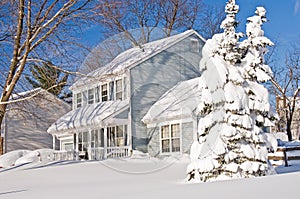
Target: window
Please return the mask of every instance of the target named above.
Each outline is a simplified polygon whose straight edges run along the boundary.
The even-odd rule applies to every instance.
[[[190,48],[191,52],[193,52],[198,53],[199,51],[199,41],[196,39],[191,39],[190,42],[191,40]]]
[[[77,93],[76,96],[76,108],[78,108],[82,106],[82,94],[81,93]]]
[[[96,103],[100,102],[100,92],[99,94],[100,89],[98,85],[95,89],[95,101]]]
[[[88,147],[88,132],[79,132],[78,135],[78,150],[79,152],[83,152],[87,151]]]
[[[103,84],[102,86],[101,84],[101,91],[102,101],[108,101],[108,85],[107,84]]]
[[[107,132],[107,138],[108,136],[107,143],[108,141],[107,145],[110,147],[117,146],[125,146],[128,144],[126,143],[127,137],[127,125],[122,125],[118,126],[108,127]]]
[[[115,137],[115,127],[108,127],[107,130],[107,146],[110,147],[116,146]]]
[[[94,88],[90,89],[88,91],[88,104],[93,104],[94,102]]]
[[[109,95],[109,100],[114,100],[114,81],[110,82],[109,83],[109,93],[110,97]]]
[[[116,80],[116,100],[122,100],[123,96],[123,92],[121,91],[123,91],[122,84],[122,79],[118,79],[120,80]]]
[[[91,148],[95,148],[100,146],[100,142],[99,137],[100,137],[99,135],[99,131],[97,130],[92,130],[91,133]]]
[[[169,125],[161,126],[161,147],[162,153],[176,152],[180,152],[180,125],[178,124],[173,124]]]

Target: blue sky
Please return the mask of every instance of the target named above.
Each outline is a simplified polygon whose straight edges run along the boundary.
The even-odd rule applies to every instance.
[[[236,4],[238,4],[240,8],[240,12],[237,16],[237,19],[240,23],[238,30],[244,32],[245,32],[245,25],[247,17],[252,16],[257,6],[263,6],[267,11],[267,17],[269,21],[263,25],[263,27],[266,36],[270,38],[277,46],[278,53],[282,55],[281,59],[285,56],[286,52],[292,43],[296,40],[300,40],[300,0],[236,0]],[[226,5],[227,0],[204,0],[205,3],[209,4]]]
[[[265,31],[265,35],[271,39],[275,43],[277,51],[277,55],[281,64],[283,64],[283,61],[288,49],[296,40],[300,40],[300,0],[236,0],[236,4],[238,4],[240,8],[240,11],[237,16],[237,20],[241,23],[238,27],[238,31],[245,32],[245,28],[247,17],[254,15],[255,10],[257,6],[263,6],[267,11],[267,17],[269,21],[263,25],[263,30]],[[99,44],[104,37],[99,36],[99,29],[94,27],[84,32],[84,40],[89,43],[93,45]],[[225,7],[227,0],[202,0],[206,4],[217,5]]]

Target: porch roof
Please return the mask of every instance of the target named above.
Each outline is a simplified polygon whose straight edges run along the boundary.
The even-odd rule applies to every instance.
[[[150,124],[179,119],[185,119],[190,117],[191,118],[194,111],[197,107],[199,103],[201,96],[201,92],[198,87],[199,78],[195,78],[190,80],[180,82],[164,94],[149,110],[142,120],[146,124]]]
[[[47,132],[51,134],[57,135],[62,134],[67,134],[72,131],[83,128],[87,128],[91,126],[96,126],[100,128],[109,125],[118,125],[118,123],[122,122],[122,124],[127,121],[127,119],[115,118],[120,112],[127,110],[129,106],[127,100],[125,101],[108,101],[84,106],[73,110],[69,112],[60,118],[48,128]]]

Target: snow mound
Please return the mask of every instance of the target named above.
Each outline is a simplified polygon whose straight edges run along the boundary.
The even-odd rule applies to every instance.
[[[1,156],[0,157],[0,168],[4,168],[12,166],[14,166],[16,161],[20,158],[24,156],[25,155],[31,151],[27,150],[15,150],[17,151],[13,151],[5,154]]]
[[[43,162],[43,163],[51,161],[50,160],[50,158],[53,154],[53,150],[51,149],[39,149],[37,150],[36,150],[29,152],[25,155],[15,161],[15,165],[19,165],[28,163],[32,163]]]

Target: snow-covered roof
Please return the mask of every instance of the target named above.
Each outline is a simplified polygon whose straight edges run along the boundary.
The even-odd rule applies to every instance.
[[[83,128],[89,126],[97,125],[97,127],[104,127],[108,123],[104,120],[111,122],[110,118],[121,111],[128,107],[128,101],[105,101],[107,102],[102,102],[85,106],[80,108],[75,109],[69,112],[60,118],[48,128],[47,132],[51,134],[55,134],[56,135],[66,133],[71,130]]]
[[[143,122],[147,124],[175,119],[191,117],[194,110],[197,108],[201,94],[199,87],[198,89],[199,78],[195,78],[190,80],[180,82],[164,94],[149,110],[142,120]]]
[[[195,34],[204,41],[205,41],[198,33],[193,30],[189,30],[182,33],[169,37],[155,41],[147,43],[142,45],[142,49],[139,47],[135,47],[127,50],[122,53],[115,58],[109,63],[103,67],[101,67],[91,72],[85,77],[81,78],[73,84],[70,88],[72,91],[75,87],[79,87],[96,80],[102,77],[106,78],[106,75],[118,75],[122,74],[129,68],[133,67],[146,60],[177,43],[182,40],[191,35]],[[92,77],[98,77],[96,78],[90,78]]]

